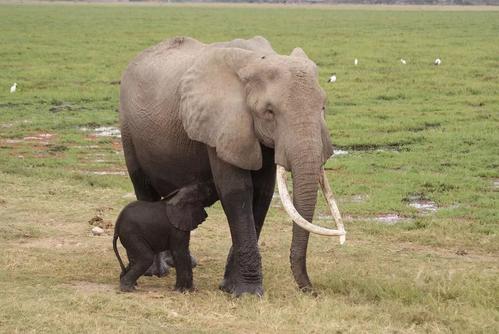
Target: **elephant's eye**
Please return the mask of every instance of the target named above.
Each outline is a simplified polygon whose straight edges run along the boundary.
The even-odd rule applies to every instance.
[[[274,112],[271,108],[267,108],[264,113],[264,117],[265,119],[269,119],[270,120],[274,118]]]

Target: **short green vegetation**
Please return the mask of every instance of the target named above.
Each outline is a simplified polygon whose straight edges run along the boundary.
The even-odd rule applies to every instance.
[[[0,5],[0,332],[13,332],[273,333],[498,333],[499,327],[499,11],[461,11],[342,9],[227,7],[44,5]],[[192,250],[201,264],[194,271],[198,292],[186,296],[170,291],[175,277],[141,279],[139,293],[118,294],[119,267],[112,251],[111,234],[92,238],[87,221],[96,215],[112,223],[123,205],[133,199],[119,139],[103,127],[117,127],[120,75],[131,58],[145,48],[167,38],[182,35],[191,36],[205,42],[223,41],[238,37],[265,36],[278,52],[286,54],[299,45],[319,65],[321,82],[329,97],[327,120],[336,149],[349,152],[332,158],[326,166],[348,229],[347,245],[340,247],[336,239],[311,237],[308,266],[319,297],[306,296],[296,290],[288,264],[291,225],[278,201],[273,202],[261,240],[266,296],[261,300],[247,297],[235,300],[217,290],[231,239],[221,206],[211,207],[209,219],[193,235]],[[316,213],[319,223],[327,211],[321,202]],[[336,84],[325,83],[333,71],[337,76]],[[16,93],[8,93],[13,82],[18,84]],[[437,56],[443,61],[438,67],[432,64]]]

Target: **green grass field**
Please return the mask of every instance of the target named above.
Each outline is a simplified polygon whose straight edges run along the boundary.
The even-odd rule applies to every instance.
[[[499,11],[384,10],[361,7],[357,9],[164,6],[26,5],[0,5],[0,258],[0,332],[106,333],[110,332],[165,333],[498,333],[499,327]],[[238,37],[265,36],[279,53],[287,54],[298,45],[320,66],[320,79],[329,96],[327,120],[335,147],[350,153],[332,158],[327,164],[330,180],[347,223],[347,245],[339,247],[337,240],[312,236],[309,252],[309,272],[319,296],[314,297],[297,292],[288,264],[291,225],[278,201],[273,202],[260,242],[264,269],[265,298],[232,298],[217,290],[230,241],[226,219],[219,205],[209,209],[210,218],[193,234],[192,251],[201,263],[194,271],[197,293],[183,295],[171,291],[175,273],[163,279],[142,278],[137,294],[117,293],[119,267],[112,251],[111,232],[102,237],[91,237],[89,220],[97,214],[112,223],[122,207],[133,198],[118,137],[95,136],[95,127],[117,126],[119,79],[129,60],[143,49],[171,36],[191,36],[205,42],[223,41]],[[425,211],[411,206],[417,200],[432,207]],[[335,84],[325,83],[332,71],[339,77]],[[17,81],[18,91],[11,95],[8,88]],[[321,202],[315,216],[326,214]],[[432,64],[436,57],[443,59],[440,67]]]

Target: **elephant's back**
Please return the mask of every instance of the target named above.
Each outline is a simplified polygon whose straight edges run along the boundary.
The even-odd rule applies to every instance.
[[[133,152],[124,147],[125,156],[132,154],[158,191],[168,193],[174,188],[198,177],[208,167],[208,160],[205,147],[199,143],[190,140],[183,128],[178,112],[180,97],[177,92],[178,86],[183,73],[188,70],[204,47],[202,43],[188,37],[177,37],[162,42],[144,51],[131,61],[121,80],[120,101],[120,116],[125,145],[127,140],[133,143]],[[197,160],[193,166],[192,162],[193,158]]]
[[[137,103],[141,102],[146,104],[152,100],[156,101],[159,97],[154,95],[167,88],[173,88],[179,83],[175,79],[182,75],[193,63],[198,53],[203,49],[204,45],[196,40],[186,37],[177,37],[163,41],[156,45],[145,50],[132,60],[123,74],[121,82],[121,95],[128,99],[136,100]]]

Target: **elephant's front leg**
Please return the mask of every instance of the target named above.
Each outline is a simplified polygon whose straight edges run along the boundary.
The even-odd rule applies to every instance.
[[[273,149],[262,146],[262,152],[263,162],[261,170],[251,172],[253,188],[253,214],[257,236],[258,240],[274,193],[276,169],[274,158],[274,151]],[[231,284],[232,272],[235,272],[235,264],[232,247],[231,247],[228,255],[225,269],[224,278],[220,285],[221,289]]]
[[[238,296],[244,293],[263,295],[261,260],[257,243],[257,237],[253,213],[253,187],[251,174],[249,171],[238,168],[227,163],[218,158],[214,149],[210,148],[208,150],[213,177],[216,188],[225,213],[228,220],[233,244],[230,258],[232,257],[230,272],[230,279],[224,279],[220,287],[223,290]]]

